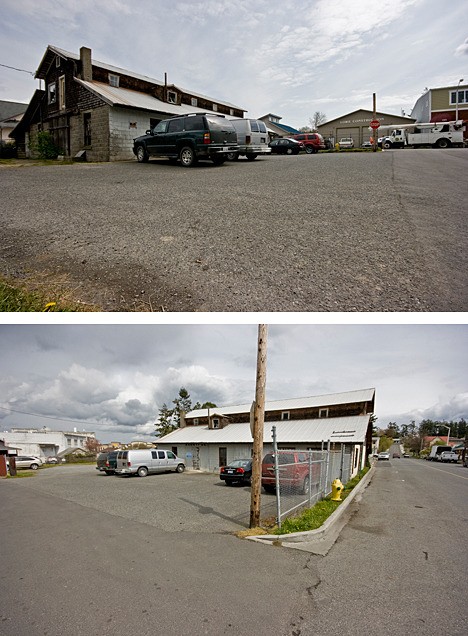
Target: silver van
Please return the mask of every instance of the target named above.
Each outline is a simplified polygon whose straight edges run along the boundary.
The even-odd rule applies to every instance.
[[[248,160],[254,161],[258,155],[271,154],[271,149],[268,145],[269,141],[268,133],[264,122],[259,120],[242,118],[240,119],[232,119],[231,123],[236,130],[239,149],[238,151],[229,153],[227,156],[228,160],[233,161],[237,160],[241,156],[246,156]]]
[[[115,471],[117,475],[137,475],[140,477],[144,477],[151,473],[158,473],[172,471],[180,473],[184,472],[185,468],[184,460],[178,457],[171,451],[161,450],[144,449],[140,450],[129,450],[119,451],[117,457],[117,466]]]

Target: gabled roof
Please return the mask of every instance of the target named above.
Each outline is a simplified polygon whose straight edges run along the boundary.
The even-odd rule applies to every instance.
[[[80,55],[49,45],[40,63],[35,75],[39,79],[45,79],[49,68],[55,56],[59,56],[63,58],[78,61],[80,60]],[[160,86],[164,86],[165,82],[163,80],[151,78],[125,69],[92,59],[92,65],[106,70],[114,74],[123,75],[137,79]],[[171,84],[171,87],[189,95],[217,103],[218,104],[246,112],[246,110],[238,106],[182,88]],[[196,112],[193,106],[189,112]],[[168,103],[164,105],[170,106]]]
[[[373,111],[366,109],[361,108],[333,119],[325,122],[319,125],[318,128],[324,127],[334,123],[343,119],[344,118],[349,118],[356,114],[360,112],[369,114],[369,123],[373,118]],[[377,118],[381,116],[408,120],[408,124],[415,120],[414,118],[405,116],[385,113],[378,111],[376,113]]]
[[[28,104],[24,103],[0,100],[0,121],[3,121],[20,116],[27,110]]]
[[[290,134],[298,134],[299,132],[298,130],[290,126],[288,126],[284,124],[273,122],[269,122],[270,124],[279,128]]]
[[[264,443],[272,443],[272,425],[276,426],[277,439],[278,443],[316,443],[324,441],[357,443],[365,441],[369,423],[370,415],[344,417],[268,422],[264,423]],[[205,426],[191,426],[178,429],[157,440],[157,444],[189,444],[193,443],[214,444],[239,443],[252,443],[253,441],[249,423],[233,423],[221,429],[210,429]]]
[[[265,404],[265,411],[286,411],[291,409],[321,407],[352,403],[372,401],[374,399],[375,391],[374,387],[368,389],[351,391],[339,393],[328,394],[310,397],[283,399],[285,400],[267,401]],[[217,412],[224,415],[233,415],[250,412],[251,404],[243,404],[239,405],[224,407],[216,407]],[[207,417],[208,413],[208,409],[199,409],[188,412],[184,418],[196,418]],[[212,414],[211,408],[209,413]]]

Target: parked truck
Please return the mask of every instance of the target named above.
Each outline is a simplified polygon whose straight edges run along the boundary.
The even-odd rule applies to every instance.
[[[452,451],[445,451],[440,454],[439,461],[448,463],[449,462],[457,463],[459,458],[458,454],[456,452]]]
[[[458,146],[463,147],[464,143],[464,124],[462,120],[455,122],[427,123],[419,123],[408,125],[393,129],[388,135],[383,137],[381,142],[382,148],[387,149],[409,147],[413,147],[430,146],[440,148],[447,148],[453,146]]]
[[[444,452],[450,452],[452,451],[452,447],[447,445],[433,445],[429,454],[426,458],[429,461],[439,461],[440,457],[440,455]]]

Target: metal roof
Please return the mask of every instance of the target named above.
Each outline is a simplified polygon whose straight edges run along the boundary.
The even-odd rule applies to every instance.
[[[286,411],[292,409],[302,408],[321,407],[350,403],[371,401],[374,397],[375,391],[374,387],[367,389],[300,398],[295,398],[273,401],[267,401],[265,404],[265,411],[272,411],[276,410]],[[250,412],[251,404],[242,404],[225,407],[216,407],[216,412],[225,415],[232,415]],[[189,412],[184,416],[186,418],[208,417],[208,409],[198,409]],[[213,409],[210,409],[210,415],[213,414]]]
[[[196,107],[184,104],[177,105],[164,102],[150,95],[136,91],[131,90],[118,87],[113,87],[107,84],[93,81],[91,82],[75,78],[75,81],[83,86],[112,106],[120,106],[139,109],[173,115],[179,115],[197,112],[213,112],[213,114],[220,114],[215,111],[209,111],[208,109]]]
[[[272,425],[276,426],[278,443],[311,443],[325,441],[361,443],[365,441],[370,415],[356,416],[270,422],[264,423],[264,442],[272,442]],[[205,426],[189,426],[178,429],[157,440],[157,443],[172,444],[195,443],[212,444],[239,443],[249,443],[253,442],[249,423],[233,423],[221,429],[209,429]]]

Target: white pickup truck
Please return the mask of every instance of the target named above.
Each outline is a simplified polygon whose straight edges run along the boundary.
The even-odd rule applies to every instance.
[[[457,463],[458,461],[458,455],[456,452],[450,451],[445,451],[441,453],[439,457],[439,461],[444,462],[452,462]]]
[[[350,148],[354,148],[354,140],[351,138],[341,138],[339,142],[339,148],[342,149]]]

